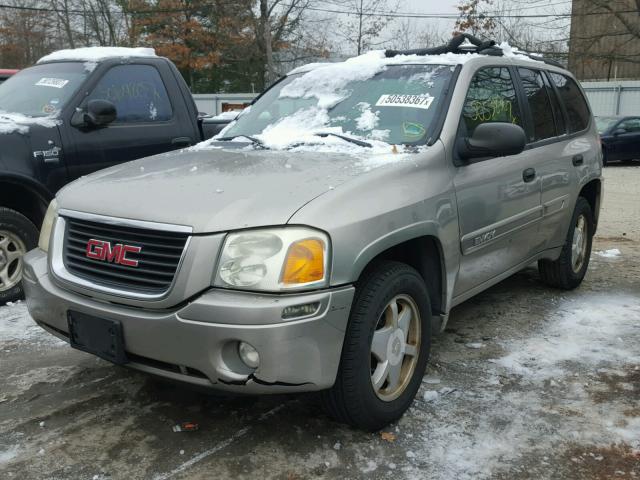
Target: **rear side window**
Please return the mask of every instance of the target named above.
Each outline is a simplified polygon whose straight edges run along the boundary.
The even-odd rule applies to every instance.
[[[503,122],[510,123],[522,126],[521,114],[517,98],[513,80],[508,69],[500,67],[481,68],[474,76],[468,91],[463,110],[463,125],[466,129],[465,135],[470,137],[477,126],[484,123]]]
[[[115,104],[117,111],[117,123],[136,123],[169,121],[173,115],[171,104],[166,90],[159,73],[155,68],[149,65],[122,65],[113,67],[101,78],[88,99],[98,99],[107,100]]]
[[[557,136],[553,111],[550,99],[550,92],[545,84],[543,76],[541,72],[529,69],[519,68],[518,71],[520,76],[530,109],[533,126],[533,132],[528,133],[531,141],[538,141]]]
[[[567,113],[568,129],[570,133],[578,132],[586,129],[589,123],[590,112],[586,101],[575,81],[568,77],[557,73],[550,73],[551,80],[559,91],[560,98],[564,105]]]

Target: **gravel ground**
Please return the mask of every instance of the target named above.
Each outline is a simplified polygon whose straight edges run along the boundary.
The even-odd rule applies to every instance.
[[[249,398],[223,398],[187,390],[108,363],[72,349],[32,324],[23,303],[0,308],[0,478],[39,479],[209,479],[213,478],[280,479],[416,478],[427,479],[640,479],[640,201],[640,167],[607,167],[606,172],[606,200],[589,272],[582,288],[569,293],[548,289],[539,282],[535,268],[529,268],[454,309],[446,332],[435,339],[430,365],[417,400],[399,423],[378,434],[364,434],[334,423],[324,416],[314,395]],[[184,421],[199,422],[199,431],[174,434],[171,426]]]

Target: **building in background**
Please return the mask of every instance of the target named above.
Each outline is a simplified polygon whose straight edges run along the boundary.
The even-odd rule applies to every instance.
[[[573,0],[569,49],[569,69],[581,80],[640,80],[640,0]]]

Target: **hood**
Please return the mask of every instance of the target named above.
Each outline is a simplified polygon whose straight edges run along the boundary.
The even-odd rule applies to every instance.
[[[75,181],[57,194],[60,208],[110,216],[189,226],[197,233],[210,233],[243,228],[285,224],[298,209],[318,196],[371,169],[374,162],[380,165],[388,163],[389,157],[398,158],[404,154],[368,155],[364,158],[355,154],[253,150],[210,149],[193,151],[187,150],[154,156],[107,169]]]

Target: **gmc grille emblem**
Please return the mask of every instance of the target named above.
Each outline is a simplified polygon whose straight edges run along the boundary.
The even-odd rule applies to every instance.
[[[112,245],[111,242],[94,239],[90,239],[87,243],[86,250],[86,257],[96,260],[109,262],[132,267],[137,267],[139,262],[125,257],[129,253],[140,253],[142,247],[122,244],[118,244]]]

